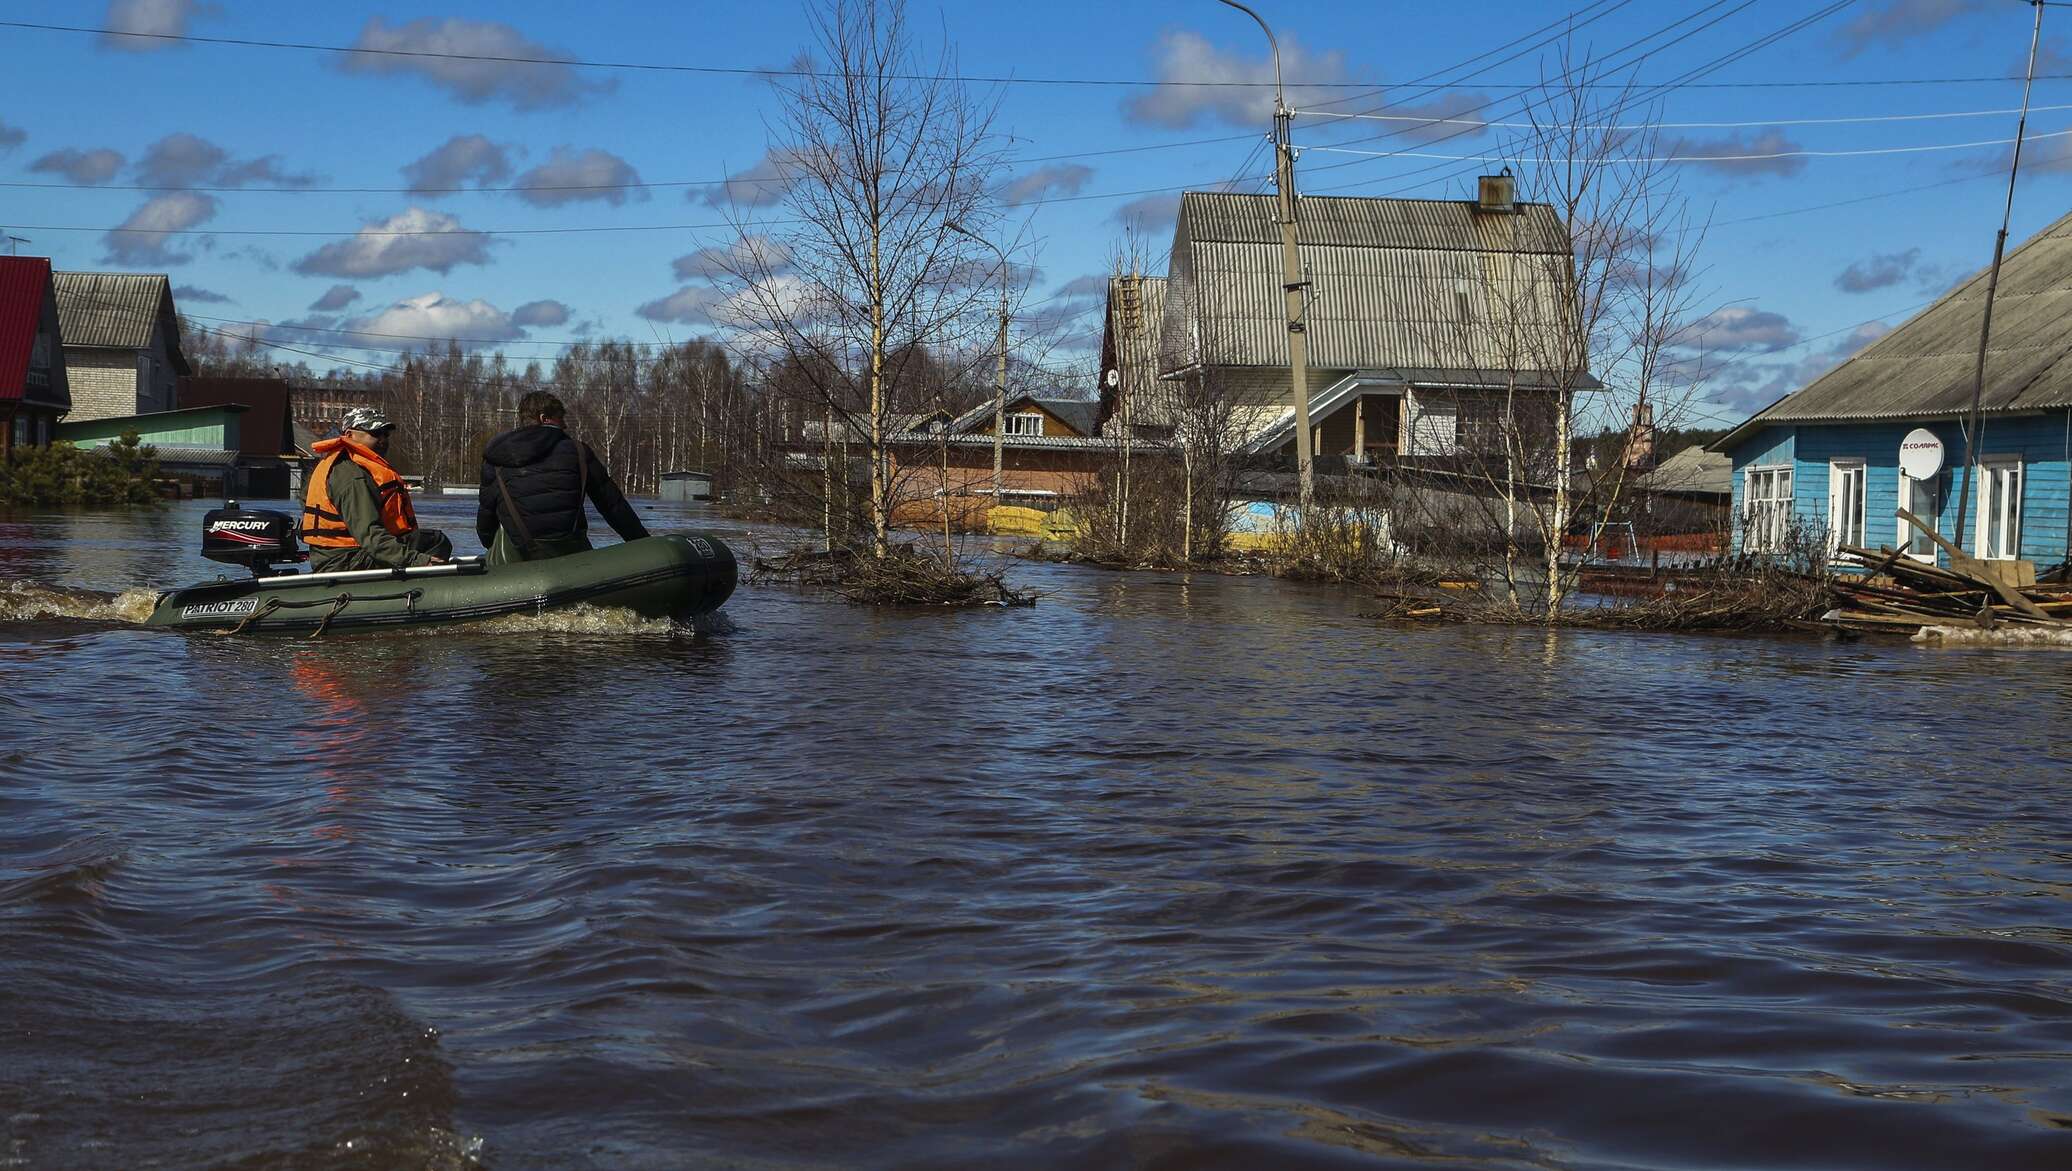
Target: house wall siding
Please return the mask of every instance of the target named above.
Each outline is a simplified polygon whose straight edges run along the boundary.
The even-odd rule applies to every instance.
[[[66,346],[64,355],[67,382],[73,400],[69,420],[76,421],[139,414],[137,351],[122,349],[83,348]]]
[[[1829,499],[1830,467],[1835,459],[1862,459],[1865,466],[1865,541],[1871,548],[1899,543],[1898,447],[1905,434],[1923,426],[1943,440],[1945,451],[1939,533],[1968,551],[1974,551],[1979,486],[1974,476],[1962,540],[1956,532],[1957,494],[1961,490],[1966,453],[1956,421],[1899,421],[1874,423],[1804,424],[1763,429],[1733,451],[1733,550],[1742,551],[1746,468],[1788,464],[1793,467],[1793,517],[1816,532],[1830,531]],[[2046,565],[2065,560],[2072,541],[2068,536],[2068,496],[2072,494],[2072,466],[2068,466],[2068,414],[2063,412],[1986,420],[1980,453],[1986,458],[2017,456],[2023,464],[2020,540],[2021,557]]]

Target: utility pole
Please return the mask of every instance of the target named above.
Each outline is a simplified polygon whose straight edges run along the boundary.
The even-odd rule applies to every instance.
[[[1278,218],[1281,228],[1284,272],[1284,292],[1291,382],[1295,419],[1300,503],[1307,511],[1314,497],[1313,445],[1307,384],[1305,302],[1310,283],[1302,276],[1297,243],[1298,204],[1295,183],[1291,123],[1294,112],[1285,101],[1277,42],[1269,26],[1255,11],[1236,0],[1220,0],[1254,18],[1269,40],[1275,75],[1274,137],[1278,196]]]
[[[1982,441],[1982,394],[1993,309],[2009,226],[2035,69],[2045,0],[2030,0],[2035,13],[2022,104],[2009,174],[2002,223],[1997,233],[1984,306],[1980,340],[1974,371],[1974,393],[1964,432],[1966,452],[1953,537],[1955,546],[1960,549],[1964,546],[1967,511],[1974,468],[1978,465]],[[1975,547],[1974,554],[1984,552]]]
[[[1006,253],[991,241],[972,232],[954,220],[946,225],[948,229],[984,244],[995,251],[999,258],[1001,281],[1000,305],[998,315],[995,420],[993,452],[993,505],[997,507],[1003,504],[1003,444],[1007,381],[1008,332],[1010,319],[1009,300],[1009,273]]]

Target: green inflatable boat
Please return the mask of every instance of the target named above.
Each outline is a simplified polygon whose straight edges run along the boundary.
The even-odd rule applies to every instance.
[[[631,610],[647,618],[691,618],[718,610],[736,587],[737,567],[731,551],[720,539],[702,534],[654,536],[552,559],[488,566],[482,558],[457,559],[442,565],[317,574],[276,571],[279,562],[300,560],[291,519],[281,513],[237,509],[234,503],[205,517],[203,553],[212,560],[249,567],[252,576],[201,584],[161,594],[146,625],[202,631],[312,635],[462,622],[506,615],[535,615],[580,603]]]

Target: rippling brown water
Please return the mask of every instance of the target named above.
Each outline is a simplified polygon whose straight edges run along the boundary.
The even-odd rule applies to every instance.
[[[1031,565],[1017,572],[1050,595],[1031,611],[882,613],[751,587],[728,604],[732,629],[703,636],[608,621],[306,642],[187,637],[132,628],[113,614],[0,620],[0,1164],[34,1168],[753,1167],[2072,1168],[2072,826],[2065,769],[2066,658],[2058,653],[1466,629],[1377,630],[1345,596],[1250,579],[1123,576]],[[31,579],[113,591],[206,576],[189,506],[149,518],[0,518],[0,608]]]

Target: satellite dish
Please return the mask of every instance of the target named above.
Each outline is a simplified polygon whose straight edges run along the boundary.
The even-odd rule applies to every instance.
[[[1112,368],[1106,371],[1104,378],[1105,385],[1111,388],[1119,386],[1119,370]]]
[[[1898,460],[1901,471],[1912,480],[1927,480],[1933,478],[1942,470],[1944,459],[1944,444],[1934,433],[1924,428],[1916,428],[1908,433],[1900,444]]]

